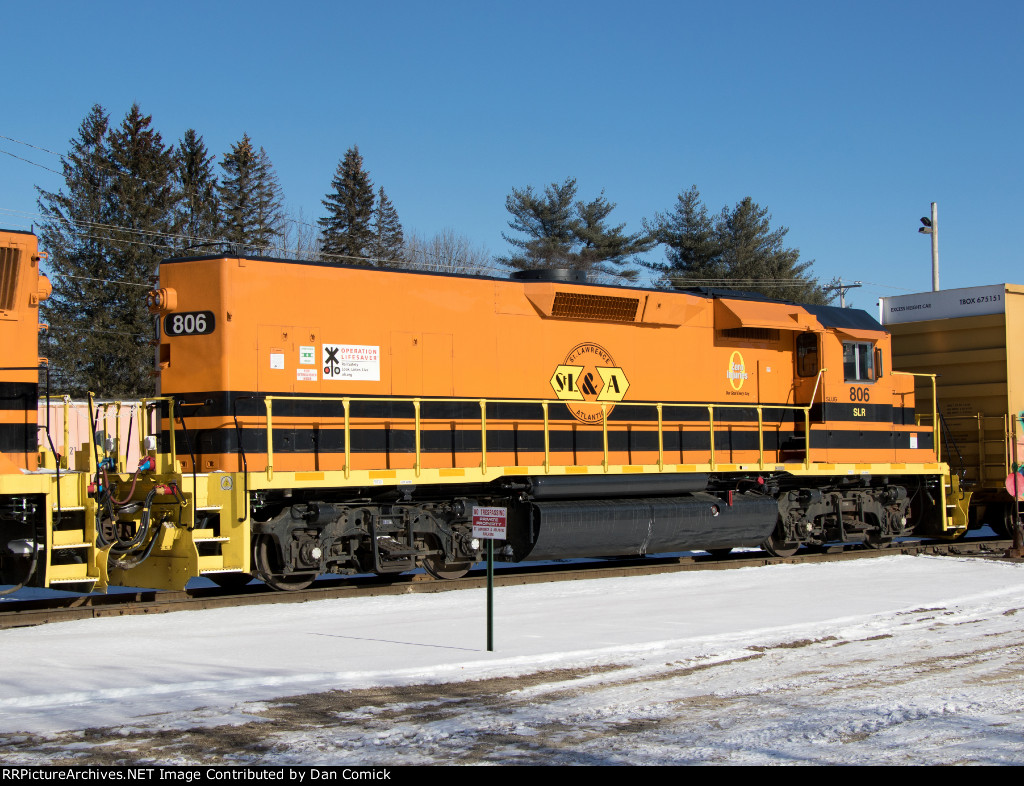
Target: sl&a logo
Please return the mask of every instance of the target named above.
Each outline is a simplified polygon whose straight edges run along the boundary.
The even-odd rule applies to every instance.
[[[626,376],[621,368],[615,365],[610,353],[599,345],[591,343],[581,343],[570,351],[563,364],[558,365],[549,382],[557,398],[565,402],[567,407],[576,419],[585,424],[600,424],[603,418],[601,403],[621,403],[629,386]],[[606,410],[609,415],[614,407],[609,405]]]

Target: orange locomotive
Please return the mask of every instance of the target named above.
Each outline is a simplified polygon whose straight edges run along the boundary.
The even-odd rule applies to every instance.
[[[436,576],[461,576],[482,553],[470,530],[473,507],[506,508],[509,532],[497,550],[508,560],[620,555],[764,545],[775,554],[793,553],[802,543],[861,542],[878,545],[910,532],[957,530],[961,516],[946,511],[946,494],[955,490],[936,454],[931,428],[916,424],[913,378],[891,371],[889,335],[863,311],[777,302],[732,292],[667,292],[589,285],[567,274],[526,274],[512,281],[253,258],[167,259],[150,307],[160,317],[160,395],[164,400],[164,447],[177,457],[185,489],[200,483],[241,490],[238,516],[228,522],[222,507],[200,526],[226,542],[249,536],[238,569],[286,589],[304,586],[319,573],[392,572],[422,564]]]
[[[37,556],[50,525],[47,504],[50,492],[55,496],[59,488],[46,478],[37,476],[39,452],[37,417],[40,373],[46,366],[38,355],[39,303],[47,298],[51,291],[48,279],[39,272],[41,258],[35,234],[9,230],[0,232],[0,584],[22,584],[32,580],[38,564]],[[45,569],[39,581],[46,581]]]
[[[758,545],[783,556],[808,543],[851,542],[880,545],[907,533],[956,534],[965,529],[967,498],[938,456],[931,429],[915,411],[913,378],[891,370],[889,336],[870,316],[856,310],[795,305],[727,291],[668,292],[590,285],[570,274],[522,274],[512,281],[254,258],[214,257],[166,260],[149,301],[157,326],[158,396],[136,410],[146,414],[132,429],[144,456],[131,475],[119,433],[91,435],[83,447],[65,445],[35,454],[38,300],[46,296],[32,235],[0,232],[0,262],[0,325],[3,455],[0,459],[0,583],[102,589],[111,584],[181,589],[199,575],[228,586],[257,576],[278,589],[301,589],[321,573],[401,572],[421,565],[437,577],[460,577],[483,553],[472,532],[473,508],[503,509],[508,529],[495,550],[505,560],[634,555]],[[62,471],[63,457],[74,449],[75,469]]]

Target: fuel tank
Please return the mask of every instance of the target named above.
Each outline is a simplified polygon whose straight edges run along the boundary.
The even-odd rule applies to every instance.
[[[774,498],[752,494],[733,494],[731,503],[711,494],[698,493],[675,497],[559,501],[555,500],[536,500],[522,505],[515,513],[507,542],[512,547],[513,561],[618,556],[636,556],[687,550],[758,546],[768,538],[778,520],[778,506]]]

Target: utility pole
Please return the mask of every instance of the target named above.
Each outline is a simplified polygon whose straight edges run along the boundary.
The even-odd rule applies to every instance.
[[[847,290],[854,288],[858,288],[862,286],[862,281],[856,281],[851,284],[843,284],[843,279],[839,278],[839,283],[823,287],[823,291],[827,293],[838,290],[840,295],[840,307],[845,309],[845,294]]]
[[[923,216],[920,220],[923,226],[918,229],[921,234],[931,235],[932,277],[932,283],[933,291],[939,291],[938,235],[937,226],[937,202],[931,202],[931,215],[930,219]]]

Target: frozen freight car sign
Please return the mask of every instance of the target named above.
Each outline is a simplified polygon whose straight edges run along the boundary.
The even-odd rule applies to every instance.
[[[622,401],[629,386],[628,381],[622,368],[616,366],[609,352],[599,345],[592,343],[581,343],[570,350],[563,363],[557,366],[550,380],[550,384],[558,399],[565,402],[568,409],[578,421],[588,424],[601,424],[604,413],[610,414],[614,408],[614,404]]]
[[[506,539],[507,507],[478,507],[474,506],[472,510],[472,537],[483,539],[498,539],[502,540]]]
[[[961,317],[1005,313],[1005,284],[945,290],[881,298],[881,321],[883,325]]]
[[[329,344],[324,344],[322,350],[323,380],[380,381],[380,350],[378,346]]]

